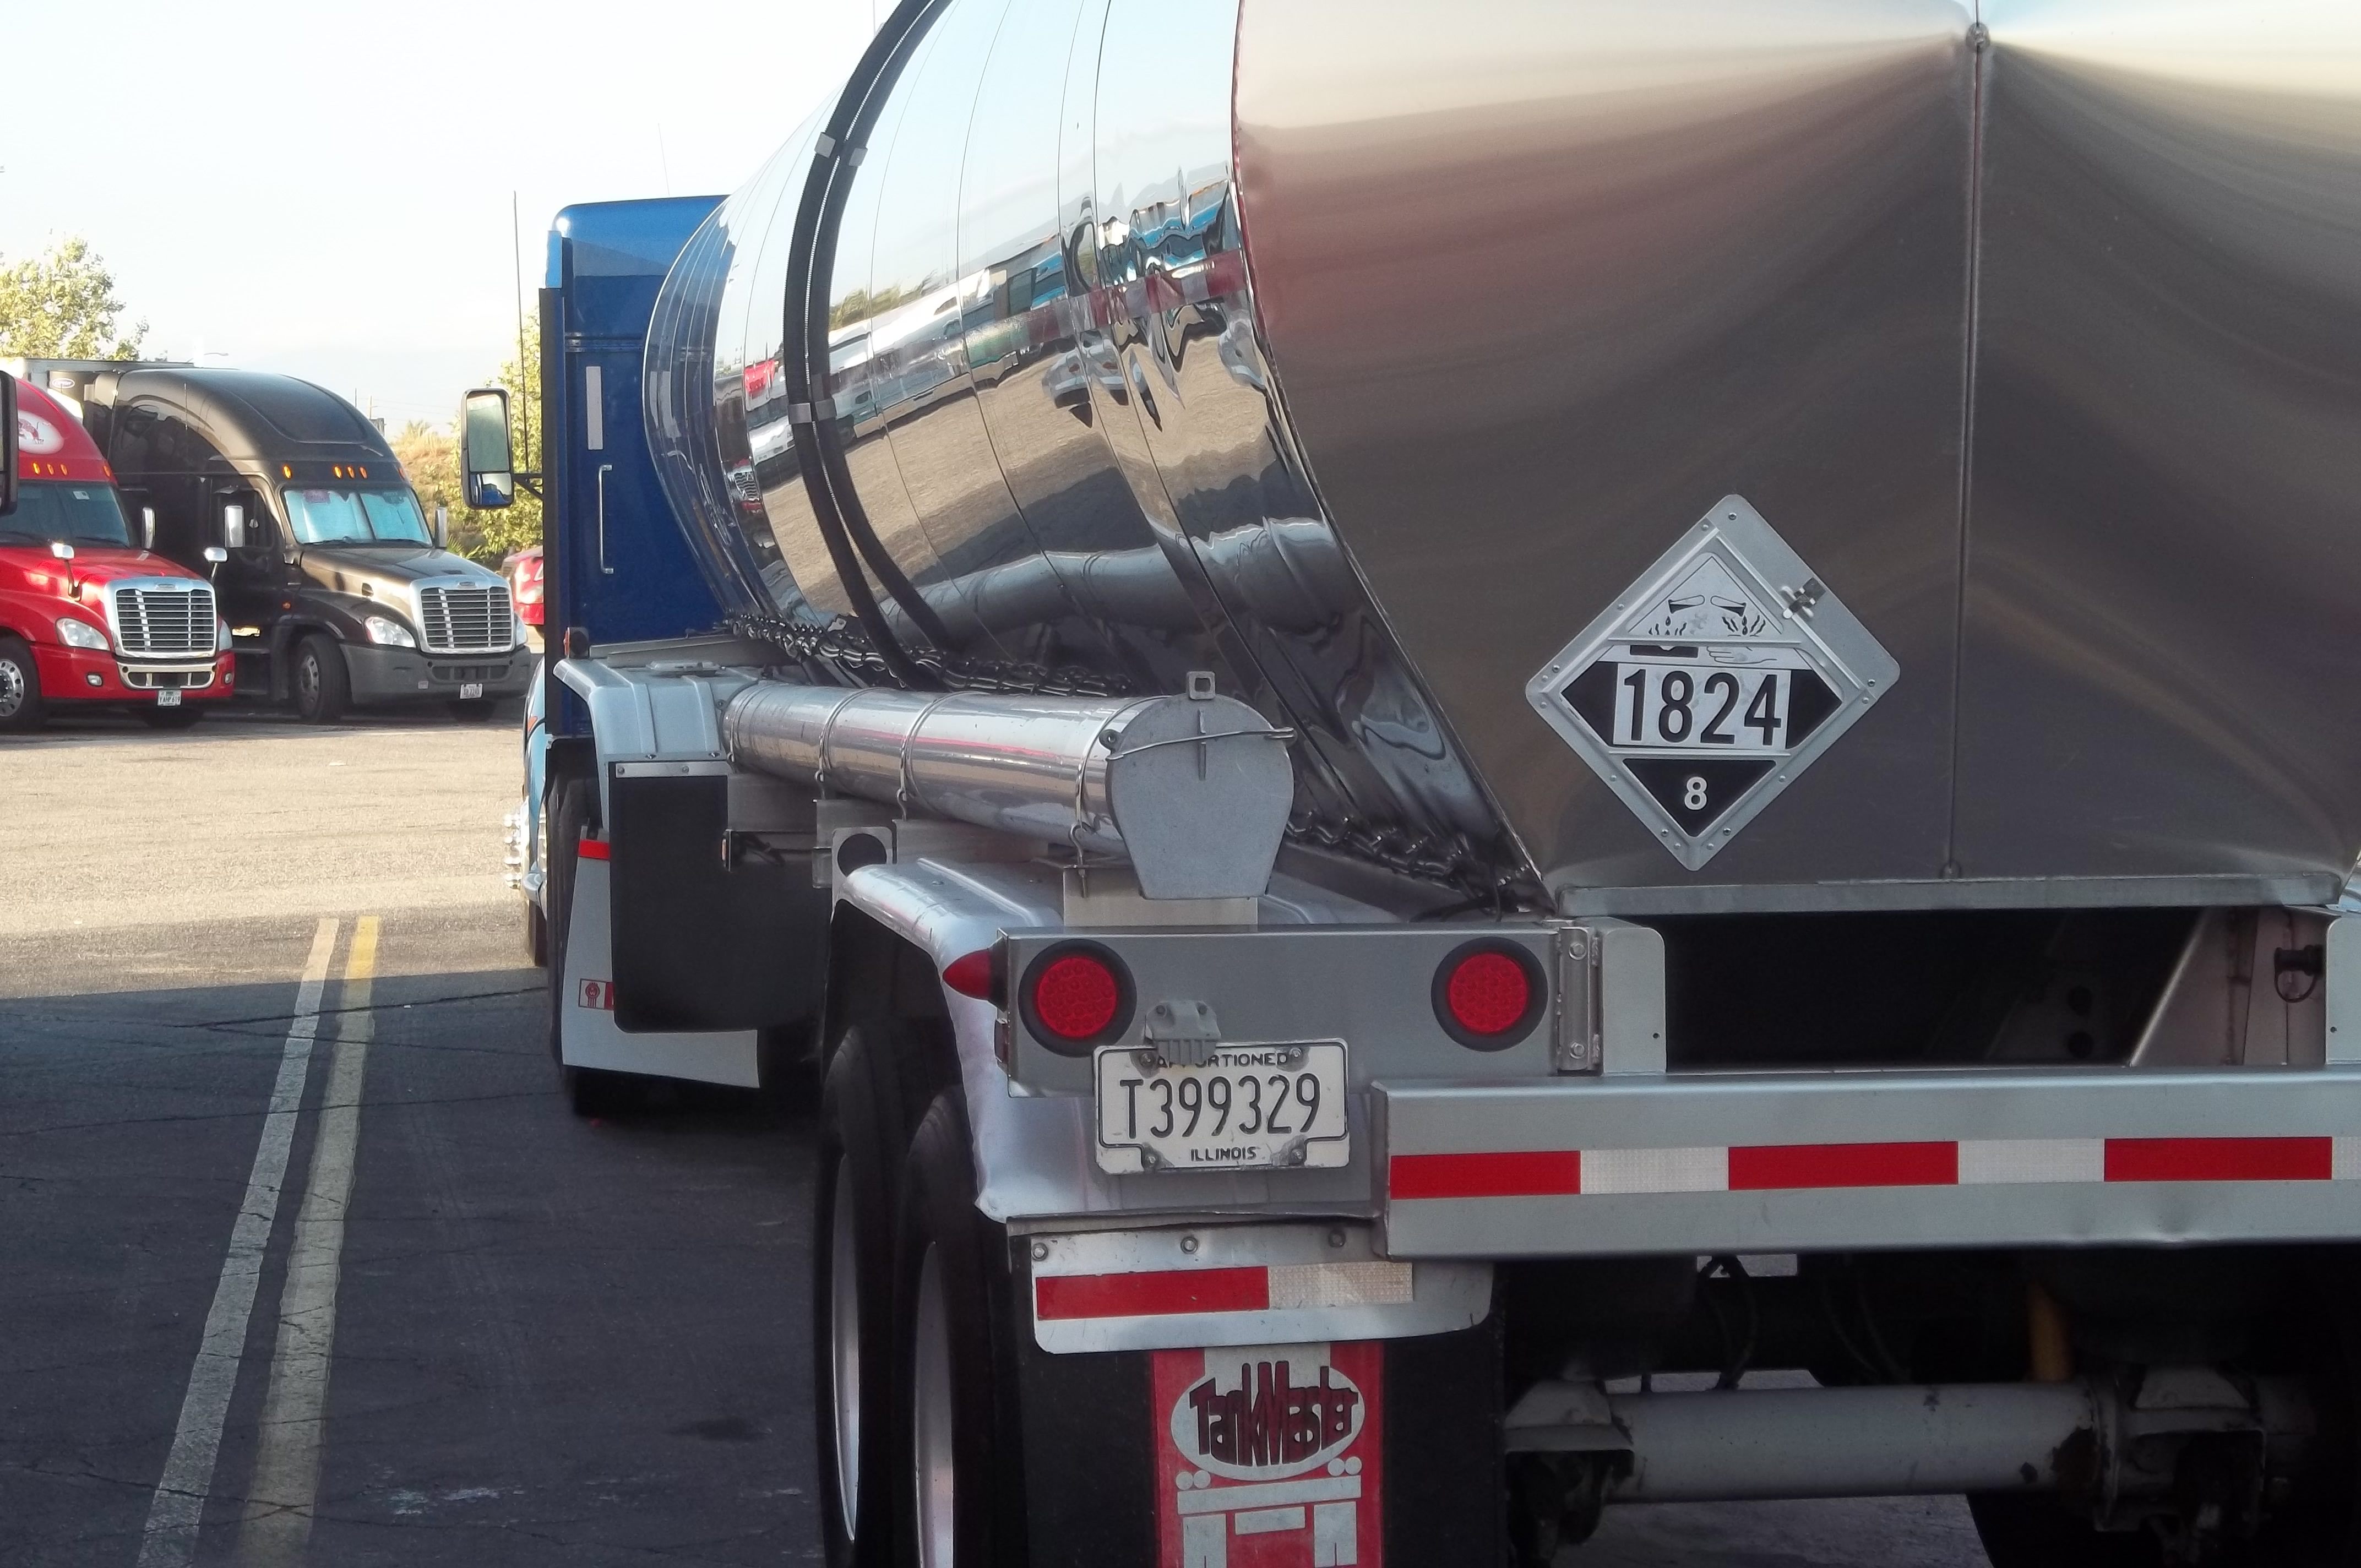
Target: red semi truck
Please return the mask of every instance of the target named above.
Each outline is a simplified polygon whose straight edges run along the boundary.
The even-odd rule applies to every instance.
[[[14,507],[0,510],[0,732],[38,729],[51,709],[126,707],[157,728],[185,728],[234,693],[234,662],[210,582],[148,550],[147,521],[127,517],[111,469],[76,418],[39,386],[1,374],[14,390],[13,444]]]

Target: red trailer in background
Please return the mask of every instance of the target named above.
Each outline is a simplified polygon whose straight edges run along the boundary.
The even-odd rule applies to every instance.
[[[234,666],[226,627],[218,617],[211,584],[148,550],[146,519],[127,517],[111,469],[75,416],[37,384],[14,379],[16,506],[0,517],[0,731],[36,729],[54,708],[125,706],[158,728],[186,728],[233,694]]]
[[[543,546],[535,545],[518,550],[506,556],[500,569],[510,582],[512,598],[519,620],[539,631],[544,617],[544,563]]]

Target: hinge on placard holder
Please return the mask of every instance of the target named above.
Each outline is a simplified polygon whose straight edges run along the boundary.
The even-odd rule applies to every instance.
[[[1603,1059],[1599,1002],[1599,942],[1598,933],[1587,927],[1568,925],[1556,928],[1555,944],[1557,975],[1553,1066],[1559,1073],[1587,1074],[1600,1072]]]

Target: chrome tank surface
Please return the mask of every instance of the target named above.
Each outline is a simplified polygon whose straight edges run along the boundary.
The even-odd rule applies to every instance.
[[[1948,854],[1951,652],[1955,643],[1971,90],[1970,14],[1949,0],[1640,0],[1439,7],[1411,0],[1333,6],[1247,3],[1241,32],[1238,112],[1246,214],[1264,323],[1290,411],[1338,527],[1395,629],[1553,885],[1795,883],[1936,877]],[[1846,738],[1693,878],[1528,706],[1523,684],[1722,495],[1750,499],[1899,661],[1902,680]]]
[[[2348,711],[2361,667],[2361,8],[2345,0],[2227,0],[2136,6],[2120,0],[1984,0],[1994,48],[1987,69],[1977,389],[1960,723],[1958,858],[1979,873],[2024,874],[2346,868],[2361,840],[2361,729]]]
[[[902,58],[851,177],[833,252],[811,261],[827,292],[825,412],[849,482],[847,521],[886,632],[908,650],[959,660],[961,673],[1012,686],[1074,666],[1104,674],[1115,691],[1180,692],[1193,669],[1299,733],[1296,835],[1483,893],[1530,877],[1523,857],[1374,609],[1311,484],[1262,361],[1230,169],[1235,0],[956,0],[928,14]],[[815,146],[808,126],[691,243],[666,282],[649,350],[651,433],[697,546],[762,588],[783,620],[815,625],[854,609],[807,483],[814,427],[792,421],[780,374],[782,290]],[[709,386],[710,412],[687,406]]]
[[[1246,0],[1237,71],[1240,185],[1263,328],[1292,420],[1337,528],[1401,641],[1552,884],[1591,907],[1808,907],[1834,903],[2136,902],[2326,895],[2361,847],[2361,730],[2331,707],[2361,678],[2361,641],[2337,630],[2361,594],[2361,11],[2344,4],[2224,0],[1865,0],[1284,4]],[[1518,686],[1722,494],[1749,499],[1899,661],[1899,685],[1698,874],[1685,874],[1520,698]]]
[[[1593,911],[2272,901],[2330,897],[2361,846],[2361,731],[2330,706],[2361,685],[2361,641],[2341,631],[2361,570],[2361,8],[2333,0],[908,0],[887,25],[891,60],[859,94],[859,160],[807,126],[675,264],[649,344],[651,433],[709,568],[795,625],[863,622],[951,685],[1177,693],[1192,669],[1299,734],[1295,835],[1482,890],[1541,880],[1569,906]],[[1693,873],[1535,712],[1525,685],[1724,497],[1743,497],[1896,664],[1900,678]],[[813,401],[785,397],[782,296],[802,266],[828,339],[799,359]],[[797,211],[829,168],[841,220]]]

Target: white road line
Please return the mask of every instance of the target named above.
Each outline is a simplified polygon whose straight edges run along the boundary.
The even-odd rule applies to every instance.
[[[321,1110],[304,1198],[296,1221],[280,1307],[280,1324],[263,1409],[248,1508],[241,1531],[237,1559],[242,1568],[295,1568],[304,1558],[316,1496],[335,1315],[339,1266],[351,1191],[368,1047],[373,1032],[370,1010],[379,929],[377,916],[357,920],[340,992],[336,1042]]]
[[[203,1505],[210,1489],[225,1417],[235,1388],[258,1282],[275,1217],[294,1128],[302,1106],[324,985],[341,922],[324,916],[319,920],[244,1197],[189,1380],[173,1441],[150,1505],[137,1562],[138,1568],[184,1568],[193,1556]]]

